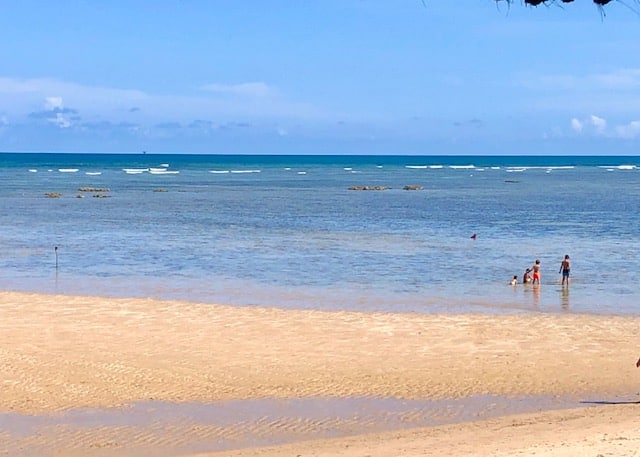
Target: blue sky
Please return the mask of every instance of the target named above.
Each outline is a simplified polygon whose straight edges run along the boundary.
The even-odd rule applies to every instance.
[[[605,8],[606,18],[589,0],[534,8],[517,1],[510,6],[490,0],[331,0],[313,1],[239,0],[60,1],[23,0],[3,3],[0,26],[0,151],[221,153],[324,154],[640,154],[640,15],[617,0]]]

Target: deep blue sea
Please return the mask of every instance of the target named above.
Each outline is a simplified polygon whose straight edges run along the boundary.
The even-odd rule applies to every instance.
[[[521,312],[639,314],[640,296],[635,278],[640,270],[640,157],[458,156],[293,156],[110,154],[28,154],[0,153],[0,289],[53,293],[181,299],[198,302],[329,310],[504,313]],[[540,258],[543,274],[541,287],[507,285],[512,277],[521,273]],[[570,288],[560,287],[559,264],[566,253],[573,262]],[[387,186],[386,190],[349,190],[350,186]],[[422,190],[403,190],[406,185],[420,185]],[[47,193],[58,193],[60,198],[48,198]],[[105,191],[80,191],[88,187]]]

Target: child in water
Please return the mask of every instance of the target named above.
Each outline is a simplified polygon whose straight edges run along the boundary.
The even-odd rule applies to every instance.
[[[523,275],[523,284],[526,284],[531,283],[532,280],[531,275],[531,269],[529,268],[528,267]]]
[[[532,268],[533,272],[532,282],[534,285],[537,281],[537,283],[540,284],[541,275],[540,266],[540,261],[541,260],[537,259],[534,264]]]
[[[517,285],[518,281],[517,275],[514,275],[511,281],[510,282],[511,285],[513,286]]]

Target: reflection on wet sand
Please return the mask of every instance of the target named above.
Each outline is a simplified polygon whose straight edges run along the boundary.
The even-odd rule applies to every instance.
[[[533,299],[533,303],[534,307],[538,308],[539,307],[540,299],[540,284],[536,284],[532,286]]]
[[[569,309],[569,288],[565,286],[564,285],[561,289],[561,306],[564,311],[565,309],[565,311]]]
[[[197,450],[223,451],[241,447],[274,445],[313,439],[321,439],[402,429],[474,421],[510,414],[518,414],[538,411],[542,408],[553,409],[584,407],[572,397],[479,395],[458,399],[416,400],[362,396],[341,398],[323,397],[273,399],[251,399],[204,403],[176,403],[155,401],[135,403],[123,408],[93,409],[74,409],[59,413],[36,415],[12,413],[0,413],[0,423],[7,436],[0,437],[0,446],[14,456],[28,456],[24,449],[38,447],[46,455],[75,448],[91,449],[91,444],[110,436],[112,455],[134,455],[131,450],[143,455],[167,456],[189,454]],[[160,449],[156,440],[173,444]]]

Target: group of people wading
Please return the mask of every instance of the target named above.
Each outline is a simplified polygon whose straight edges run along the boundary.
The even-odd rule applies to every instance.
[[[532,267],[526,269],[521,280],[523,284],[540,284],[541,278],[541,263],[539,259],[536,259]],[[571,269],[569,256],[567,253],[561,263],[560,266],[559,274],[562,274],[562,286],[569,286],[570,269]],[[514,285],[518,284],[518,278],[515,274],[510,284]]]

